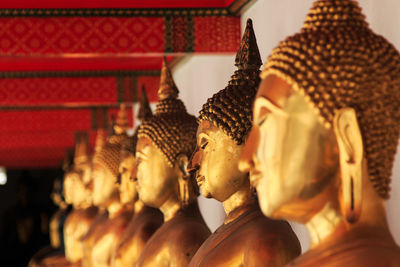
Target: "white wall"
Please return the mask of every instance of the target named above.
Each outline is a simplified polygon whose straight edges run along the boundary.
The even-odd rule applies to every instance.
[[[242,30],[248,17],[252,18],[255,32],[262,59],[265,60],[275,46],[285,37],[298,31],[301,27],[308,10],[312,6],[313,0],[259,0],[242,15]],[[181,97],[191,114],[197,115],[201,107],[212,94],[225,87],[234,69],[234,55],[228,56],[200,56],[191,57],[174,68],[174,78],[181,92]],[[360,0],[359,2],[363,9],[371,28],[376,32],[383,35],[400,50],[400,0]],[[390,227],[398,244],[400,244],[400,209],[396,206],[400,201],[400,157],[398,152],[393,170],[391,199],[387,202],[387,210]],[[224,217],[222,208],[220,204],[210,200],[206,201],[202,197],[200,204],[204,217],[212,230],[222,223]],[[304,227],[294,224],[293,226],[302,243],[303,249],[307,249],[309,241],[308,234]]]

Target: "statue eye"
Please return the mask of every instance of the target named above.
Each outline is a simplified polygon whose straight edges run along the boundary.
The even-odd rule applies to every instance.
[[[267,117],[268,116],[264,116],[264,117],[257,121],[257,125],[260,126],[262,126],[265,121],[266,121]]]
[[[200,148],[203,149],[205,149],[208,144],[208,141],[205,141],[205,142],[201,144]]]
[[[136,167],[138,167],[141,162],[142,161],[140,157],[137,157],[136,160],[135,165],[136,163]]]

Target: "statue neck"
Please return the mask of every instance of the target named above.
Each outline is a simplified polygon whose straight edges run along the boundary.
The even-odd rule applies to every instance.
[[[61,201],[63,202],[60,202],[58,206],[59,206],[59,209],[64,210],[65,210],[69,207],[68,206],[65,202]]]
[[[340,236],[345,232],[343,219],[342,215],[338,209],[329,201],[322,209],[322,210],[309,220],[306,224],[306,226],[310,234],[311,240],[311,248],[318,246],[321,243],[332,237],[336,238]]]
[[[255,201],[250,190],[249,182],[247,181],[238,191],[233,194],[226,200],[222,203],[226,214],[227,216],[224,222],[226,224],[236,219],[245,212],[246,212],[248,207],[252,205]]]
[[[109,216],[109,218],[113,218],[117,216],[117,214],[121,211],[123,207],[121,203],[119,201],[115,201],[115,200],[110,202],[106,209],[107,209]]]
[[[389,230],[387,222],[384,202],[375,191],[366,174],[362,179],[363,185],[361,213],[360,217],[358,221],[350,224],[343,215],[337,199],[332,199],[326,203],[324,207],[307,222],[306,226],[310,233],[311,239],[311,248],[326,244],[330,244],[339,242],[345,238],[347,240],[358,239],[362,236],[366,238],[376,237],[392,241],[393,240]],[[335,195],[339,195],[338,189]]]
[[[164,222],[166,222],[173,218],[180,209],[181,206],[179,201],[176,195],[172,193],[169,197],[162,205],[160,208],[160,209],[164,216]]]
[[[88,201],[84,201],[84,202],[74,205],[74,208],[79,209],[86,209],[90,207],[91,207],[91,203]]]
[[[134,213],[137,214],[141,212],[144,208],[144,206],[143,202],[138,199],[137,199],[134,204]]]

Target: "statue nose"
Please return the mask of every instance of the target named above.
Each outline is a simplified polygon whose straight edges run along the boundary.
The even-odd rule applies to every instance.
[[[192,174],[198,170],[200,166],[200,153],[197,148],[192,155],[189,161],[188,168],[187,166],[187,171]]]
[[[91,180],[86,186],[87,189],[89,190],[93,190],[93,179],[91,179]]]

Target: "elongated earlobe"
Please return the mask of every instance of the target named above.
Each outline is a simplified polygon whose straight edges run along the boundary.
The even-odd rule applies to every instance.
[[[351,108],[345,108],[336,111],[333,125],[339,149],[341,174],[341,206],[343,214],[349,223],[355,223],[359,218],[361,213],[362,197],[362,186],[363,174],[362,170],[363,152],[363,147],[362,136],[359,127],[355,111]]]
[[[190,199],[190,184],[189,186],[190,180],[190,174],[189,174],[187,169],[189,161],[186,155],[182,154],[178,156],[177,161],[178,166],[180,171],[180,174],[178,179],[179,189],[179,195],[182,208],[183,207],[185,207],[189,205]]]

